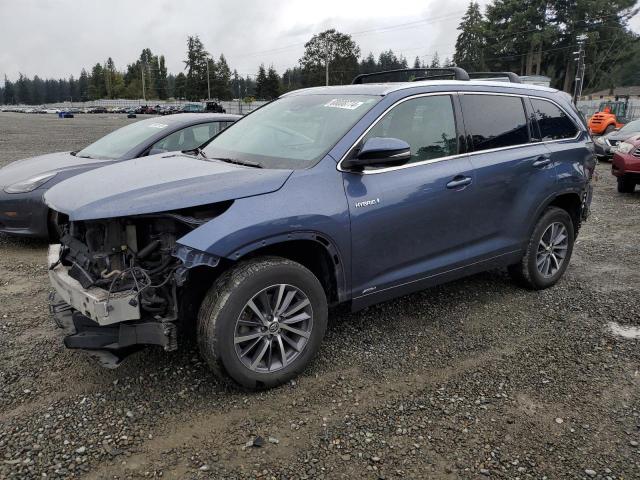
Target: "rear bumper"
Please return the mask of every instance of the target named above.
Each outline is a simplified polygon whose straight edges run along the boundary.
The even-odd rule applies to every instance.
[[[48,228],[48,207],[44,204],[43,197],[43,190],[36,190],[32,192],[21,194],[9,194],[0,189],[0,232],[6,233],[12,235],[39,238],[48,238],[49,233]]]

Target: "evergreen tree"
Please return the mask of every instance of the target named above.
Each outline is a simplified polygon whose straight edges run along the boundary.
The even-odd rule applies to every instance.
[[[414,60],[413,68],[421,68],[422,66],[420,59],[417,55]]]
[[[455,53],[453,59],[458,66],[471,71],[481,71],[485,70],[484,58],[485,38],[485,23],[478,3],[473,1],[469,5],[465,14],[458,28],[460,32],[457,38],[455,48]]]
[[[82,69],[78,82],[78,98],[81,102],[85,102],[88,100],[89,90],[89,77],[85,69]]]
[[[155,56],[154,60],[156,63],[155,88],[157,95],[158,99],[167,99],[169,95],[168,88],[167,74],[167,70],[164,55],[160,55],[159,57]]]
[[[277,98],[280,94],[280,78],[273,66],[270,66],[267,73],[266,84],[266,99],[272,99]]]
[[[433,56],[429,67],[432,68],[439,68],[441,67],[439,57],[438,52],[436,51]]]
[[[198,36],[189,36],[187,40],[187,58],[184,62],[187,72],[186,77],[185,96],[190,100],[198,100],[204,98],[207,94],[207,63],[209,55]]]
[[[9,80],[5,74],[4,78],[4,82],[3,97],[2,99],[4,104],[16,104],[16,96],[14,88],[14,84]]]
[[[223,54],[221,54],[218,61],[215,64],[215,74],[212,86],[212,93],[215,98],[222,100],[228,100],[234,97],[230,89],[231,75],[231,71]]]
[[[16,83],[16,103],[25,104],[33,104],[29,79],[19,72],[19,77]]]
[[[256,97],[261,100],[268,99],[267,76],[264,64],[261,64],[259,68],[258,74],[256,79],[255,94]]]
[[[378,65],[372,52],[370,52],[367,57],[362,60],[359,65],[359,73],[364,74],[368,73],[372,73],[378,71]]]
[[[89,79],[89,83],[88,94],[90,100],[94,100],[103,98],[106,96],[105,79],[105,75],[104,70],[101,64],[97,63],[92,69],[91,75]]]
[[[187,79],[184,73],[180,72],[175,78],[174,94],[173,94],[176,99],[182,99],[186,98],[186,89]]]

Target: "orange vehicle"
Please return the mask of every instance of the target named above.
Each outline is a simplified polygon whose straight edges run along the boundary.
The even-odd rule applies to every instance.
[[[629,97],[625,95],[624,100],[620,100],[617,96],[615,101],[606,101],[601,103],[597,112],[589,119],[588,126],[592,135],[603,135],[609,133],[614,130],[620,128],[627,123],[627,116]]]

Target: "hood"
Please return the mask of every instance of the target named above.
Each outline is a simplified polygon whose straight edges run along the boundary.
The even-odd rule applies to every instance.
[[[619,141],[624,141],[633,145],[637,147],[640,146],[640,134],[636,133],[633,134],[628,136],[627,136]]]
[[[113,162],[113,160],[101,160],[82,158],[71,155],[71,152],[58,152],[15,161],[0,169],[0,188],[22,181],[41,174],[52,172],[58,172],[87,166],[93,164],[99,164],[107,162]]]
[[[610,133],[605,136],[608,140],[612,140],[620,142],[631,138],[632,137],[637,137],[639,133],[640,132],[625,132],[615,131]]]
[[[169,211],[273,192],[281,187],[291,174],[291,170],[266,170],[225,163],[220,161],[202,159],[182,154],[172,155],[161,154],[122,162],[84,173],[53,186],[45,195],[45,202],[53,209],[68,215],[71,221],[128,216]]]

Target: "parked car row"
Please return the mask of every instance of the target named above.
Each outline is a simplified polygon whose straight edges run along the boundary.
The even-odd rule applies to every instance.
[[[205,102],[194,102],[183,104],[167,104],[128,106],[115,107],[93,106],[86,107],[81,109],[76,107],[62,108],[47,108],[40,106],[1,106],[0,111],[4,112],[52,114],[57,114],[63,112],[68,112],[73,114],[88,113],[86,114],[97,113],[104,114],[113,113],[165,115],[179,113],[226,113],[226,111],[218,102],[212,101]]]
[[[509,75],[510,82],[471,80],[465,69],[447,68],[457,81],[442,80],[442,68],[437,78],[376,84],[376,74],[359,75],[353,85],[305,89],[288,93],[214,135],[210,125],[195,142],[197,126],[173,125],[177,118],[202,119],[202,114],[140,121],[111,134],[80,151],[16,162],[0,170],[4,193],[0,201],[0,220],[7,227],[19,217],[26,224],[14,227],[17,234],[47,234],[47,221],[60,241],[49,249],[50,309],[68,348],[86,351],[107,367],[117,367],[126,356],[146,345],[158,345],[169,351],[179,349],[187,331],[195,331],[201,354],[218,376],[250,389],[268,388],[287,382],[303,370],[319,350],[326,328],[329,307],[347,303],[353,310],[488,269],[506,267],[515,281],[532,290],[545,289],[559,281],[567,268],[581,224],[588,218],[592,192],[591,181],[596,162],[587,126],[567,95],[549,88],[522,84],[516,75]],[[217,122],[236,121],[215,113]],[[61,167],[47,169],[55,160]]]

